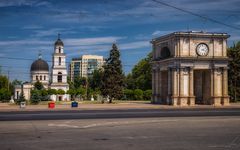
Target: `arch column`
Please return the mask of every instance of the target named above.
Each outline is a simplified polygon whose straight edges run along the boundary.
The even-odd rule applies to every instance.
[[[162,77],[160,68],[158,68],[158,84],[157,82],[158,86],[158,99],[161,103],[162,101],[162,82],[161,84]]]
[[[212,93],[211,91],[212,97],[212,99],[210,104],[215,105],[213,106],[217,106],[221,105],[222,97],[223,96],[222,93],[222,78],[223,76],[221,68],[212,68],[211,73],[211,84],[212,88],[211,86]]]
[[[155,80],[155,71],[156,70],[152,69],[152,103],[155,103],[156,99],[155,101],[155,93],[156,95],[155,91],[156,93],[155,88],[155,83],[156,85]]]
[[[169,67],[168,70],[168,79],[167,77],[168,81],[168,94],[166,103],[169,104],[171,103],[172,91],[172,68]]]
[[[191,66],[189,69],[189,99],[188,104],[191,105],[195,105],[195,101],[194,90],[194,70]]]
[[[221,103],[223,105],[229,105],[229,101],[228,88],[228,72],[227,68],[223,68],[222,79],[222,97],[223,95]]]
[[[172,81],[172,90],[171,103],[174,107],[175,106],[178,104],[179,92],[179,82],[178,84],[179,78],[179,70],[176,68],[172,68],[172,77],[171,75]]]

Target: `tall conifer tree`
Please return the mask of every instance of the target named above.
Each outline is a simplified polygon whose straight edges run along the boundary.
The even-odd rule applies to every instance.
[[[112,100],[121,98],[123,94],[123,83],[124,77],[122,69],[122,66],[120,58],[120,53],[115,43],[114,45],[113,43],[112,48],[110,51],[110,56],[107,60],[105,65],[104,66],[104,71],[103,75],[101,91],[103,95],[109,97],[109,103],[112,103]]]

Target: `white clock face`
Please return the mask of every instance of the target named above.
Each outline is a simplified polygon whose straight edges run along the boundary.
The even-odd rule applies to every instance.
[[[198,45],[196,49],[197,54],[200,56],[206,56],[208,54],[209,50],[207,45],[203,43],[202,43],[198,44]]]

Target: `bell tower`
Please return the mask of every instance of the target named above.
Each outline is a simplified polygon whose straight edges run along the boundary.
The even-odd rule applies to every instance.
[[[61,89],[62,90],[66,93],[69,88],[69,86],[67,82],[67,74],[66,59],[66,55],[64,52],[64,44],[60,38],[60,34],[58,34],[58,38],[54,45],[54,52],[52,56],[52,72],[51,85],[51,89],[55,89],[57,90]],[[54,97],[54,94],[52,98],[54,100],[68,100],[68,95],[66,94],[62,95],[58,95]]]

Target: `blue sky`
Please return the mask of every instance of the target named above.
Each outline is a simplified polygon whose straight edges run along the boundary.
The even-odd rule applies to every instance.
[[[152,38],[177,31],[186,31],[188,30],[214,32],[225,32],[231,35],[228,43],[229,47],[234,42],[240,40],[240,30],[234,29],[203,19],[187,14],[178,10],[161,5],[151,0],[90,0],[86,1],[82,0],[0,0],[0,57],[1,73],[6,75],[9,70],[10,79],[29,80],[29,70],[33,60],[22,60],[6,59],[2,57],[13,57],[29,59],[37,59],[40,49],[44,59],[50,61],[54,43],[57,38],[57,34],[61,32],[61,37],[65,45],[65,51],[68,63],[74,57],[79,57],[83,54],[92,54],[108,56],[113,42],[116,42],[120,50],[124,71],[127,74],[137,62],[148,54],[151,50],[151,45],[149,42]],[[217,20],[236,27],[240,28],[240,0],[158,0],[180,8]],[[48,65],[51,66],[51,61]]]

